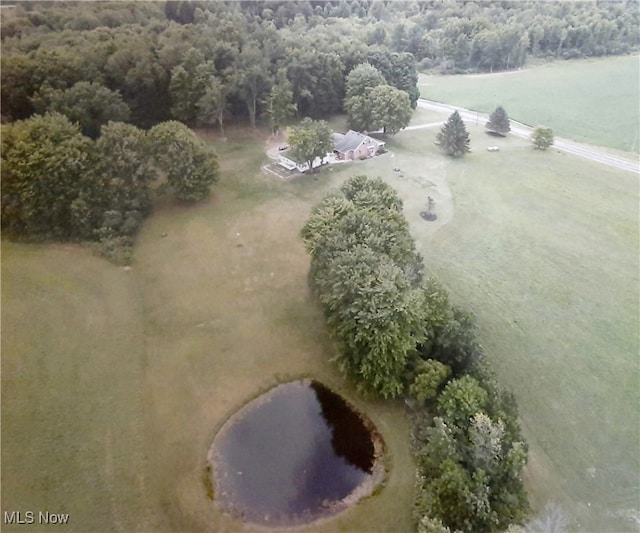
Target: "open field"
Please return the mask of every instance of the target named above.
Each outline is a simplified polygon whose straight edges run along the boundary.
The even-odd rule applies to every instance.
[[[89,254],[86,250],[73,246],[16,244],[2,242],[2,511],[66,513],[70,514],[69,531],[99,531],[107,526],[122,531],[149,530],[149,496],[152,492],[148,474],[149,443],[147,439],[143,384],[147,365],[141,302],[137,297],[137,288],[129,273]],[[11,527],[3,523],[2,531],[12,531]]]
[[[332,352],[320,314],[310,299],[306,283],[308,259],[297,233],[326,186],[319,180],[293,186],[256,172],[263,160],[264,138],[246,139],[246,130],[229,133],[229,143],[217,143],[223,159],[223,178],[209,201],[188,208],[166,200],[144,226],[130,272],[109,264],[78,248],[3,243],[2,344],[3,427],[3,510],[46,510],[71,513],[70,531],[240,531],[243,526],[218,512],[207,498],[203,479],[207,450],[218,428],[238,407],[281,380],[311,375],[334,387],[370,416],[386,439],[393,468],[382,492],[313,530],[324,531],[408,531],[415,471],[408,443],[408,423],[401,403],[369,401],[356,393],[327,361]]]
[[[327,361],[333,351],[320,315],[306,287],[308,260],[297,234],[313,206],[325,192],[356,172],[383,177],[397,189],[428,270],[442,280],[457,303],[477,314],[482,343],[505,385],[516,393],[531,451],[526,481],[537,510],[548,500],[561,503],[573,518],[572,531],[637,531],[639,458],[638,337],[638,177],[551,151],[536,153],[524,139],[487,137],[479,126],[469,125],[474,152],[456,162],[437,154],[433,141],[438,128],[400,133],[388,143],[391,152],[377,159],[342,165],[286,181],[258,172],[264,161],[265,134],[229,127],[228,142],[221,143],[215,134],[202,133],[221,153],[222,177],[210,199],[190,208],[165,199],[142,229],[130,272],[109,264],[77,246],[2,244],[2,458],[3,510],[70,512],[72,531],[240,531],[243,526],[220,513],[207,498],[203,478],[206,453],[216,431],[236,409],[280,380],[313,375],[345,395],[378,425],[391,451],[392,470],[382,492],[312,530],[317,531],[409,531],[414,470],[408,443],[408,423],[401,404],[373,401],[359,396]],[[429,194],[436,199],[437,222],[428,224],[418,216]],[[486,146],[500,145],[499,153],[487,153]]]
[[[637,153],[640,149],[639,129],[640,119],[640,60],[636,55],[601,59],[585,60],[559,61],[523,69],[522,71],[487,75],[432,76],[420,75],[419,88],[423,97],[488,113],[501,104],[513,119],[532,126],[543,125],[551,127],[558,136],[575,140]]]

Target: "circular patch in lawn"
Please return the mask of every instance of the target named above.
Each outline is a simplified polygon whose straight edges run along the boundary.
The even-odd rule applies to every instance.
[[[212,471],[215,501],[236,518],[259,525],[279,527],[300,525],[334,515],[370,495],[384,477],[384,442],[371,421],[341,397],[317,381],[303,380],[279,385],[245,406],[224,424],[212,443],[208,456]]]
[[[422,218],[427,221],[434,221],[437,219],[437,215],[433,212],[421,211],[420,214],[421,218]]]

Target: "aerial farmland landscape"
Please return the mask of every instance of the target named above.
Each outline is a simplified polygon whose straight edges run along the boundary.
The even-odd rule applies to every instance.
[[[318,531],[323,532],[634,532],[640,530],[640,5],[635,1],[270,1],[87,2],[1,2],[2,226],[1,283],[1,531],[154,532]]]

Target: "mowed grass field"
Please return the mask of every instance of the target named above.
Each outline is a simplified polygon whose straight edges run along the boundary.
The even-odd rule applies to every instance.
[[[526,66],[520,71],[493,74],[444,76],[420,75],[419,86],[422,97],[489,113],[498,105],[502,105],[511,118],[531,126],[544,125],[552,128],[557,136],[635,153],[640,150],[639,130],[640,126],[640,58],[636,55],[585,60],[558,61],[536,66]]]
[[[407,217],[429,272],[443,282],[457,304],[476,313],[480,339],[503,384],[516,394],[531,455],[525,478],[534,509],[539,510],[549,503],[561,505],[571,520],[570,531],[606,532],[637,531],[639,517],[640,429],[638,277],[640,266],[638,236],[639,200],[637,176],[553,151],[537,152],[524,139],[488,137],[480,127],[468,123],[473,151],[462,160],[451,161],[438,154],[433,144],[438,128],[399,133],[388,145],[395,155],[357,164],[368,175],[381,175],[401,193]],[[419,217],[429,194],[436,200],[437,222],[428,224]],[[489,154],[485,147],[496,144],[502,151]],[[352,169],[342,168],[340,174],[352,173]],[[401,168],[402,177],[392,169]]]
[[[387,441],[391,469],[381,492],[328,522],[314,526],[313,531],[409,531],[415,469],[408,441],[409,427],[402,402],[381,402],[361,397],[327,361],[333,352],[322,319],[307,290],[308,258],[297,235],[311,208],[330,183],[304,179],[291,184],[261,173],[265,136],[230,131],[228,143],[215,142],[222,158],[222,178],[209,200],[190,207],[169,200],[160,203],[141,233],[131,269],[114,266],[78,247],[2,243],[2,511],[46,511],[71,514],[67,531],[198,531],[233,532],[252,529],[222,514],[207,497],[205,473],[207,451],[218,429],[237,408],[281,381],[311,375],[339,391],[369,415]],[[2,531],[19,531],[26,526],[3,526]]]
[[[639,490],[638,293],[638,177],[554,152],[535,152],[524,139],[492,139],[470,124],[473,152],[455,162],[439,154],[432,143],[439,128],[402,132],[388,142],[391,153],[376,159],[325,169],[317,176],[302,176],[287,182],[262,172],[266,134],[230,128],[227,143],[203,133],[221,154],[222,176],[209,200],[193,206],[162,200],[141,231],[131,270],[112,265],[75,246],[2,243],[2,510],[66,512],[72,516],[68,531],[239,531],[252,529],[220,513],[208,497],[204,481],[207,450],[218,428],[236,409],[280,381],[314,375],[343,394],[370,416],[387,440],[392,465],[387,482],[379,494],[309,531],[410,531],[414,468],[408,442],[409,426],[401,403],[380,402],[359,396],[328,361],[333,352],[321,316],[307,289],[308,258],[297,235],[315,202],[356,172],[384,178],[398,190],[427,269],[445,284],[456,303],[476,313],[481,340],[503,383],[516,394],[531,451],[525,479],[536,511],[549,501],[562,505],[572,520],[571,531],[637,531]],[[428,194],[436,200],[437,221],[429,224],[418,217]],[[416,122],[434,122],[432,114],[418,116]],[[498,153],[486,152],[487,145],[501,145]]]

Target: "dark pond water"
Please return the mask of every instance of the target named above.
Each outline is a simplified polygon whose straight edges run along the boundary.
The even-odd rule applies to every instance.
[[[251,522],[276,526],[301,524],[337,512],[356,501],[363,488],[372,485],[371,481],[375,455],[372,425],[355,412],[344,399],[317,382],[307,380],[280,385],[249,404],[227,422],[213,442],[210,457],[213,463],[215,499],[234,515]]]

